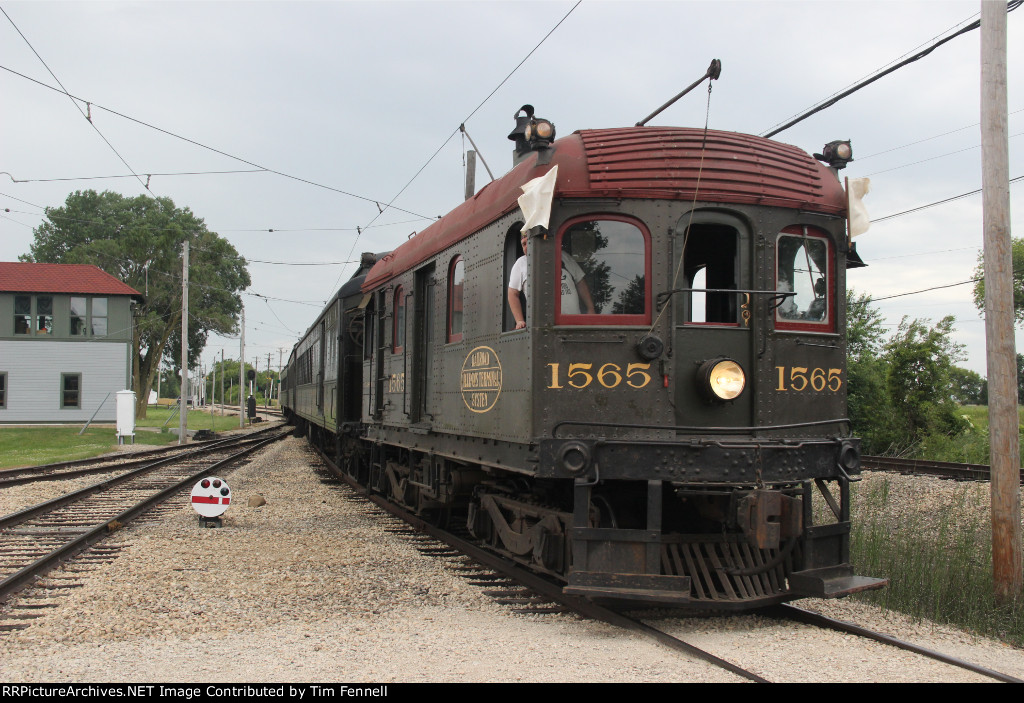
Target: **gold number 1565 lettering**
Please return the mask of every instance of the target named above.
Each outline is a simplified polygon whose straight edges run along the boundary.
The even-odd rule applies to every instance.
[[[795,367],[788,367],[777,366],[777,384],[775,391],[794,391],[798,392],[809,390],[820,392],[826,390],[834,392],[839,391],[842,385],[842,369],[832,368],[826,370],[821,368]]]
[[[624,376],[620,365],[613,363],[606,363],[597,370],[596,374],[592,373],[594,363],[568,363],[565,379],[561,378],[561,363],[548,363],[551,370],[551,378],[548,389],[564,389],[563,381],[573,388],[581,389],[590,385],[596,379],[599,384],[606,388],[615,388],[625,381],[626,385],[635,388],[642,388],[650,383],[651,377],[647,371],[650,367],[650,363],[632,363],[627,366]]]

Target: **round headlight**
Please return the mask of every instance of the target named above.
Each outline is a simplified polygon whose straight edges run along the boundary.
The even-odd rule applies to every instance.
[[[708,399],[722,401],[733,400],[741,394],[745,386],[745,375],[740,365],[731,359],[723,359],[719,358],[704,362],[698,371],[697,380],[700,389]]]
[[[536,122],[535,130],[536,136],[542,139],[553,139],[554,129],[552,124],[544,119]]]

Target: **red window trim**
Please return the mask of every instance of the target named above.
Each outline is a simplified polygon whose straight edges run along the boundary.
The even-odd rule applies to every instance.
[[[652,246],[650,232],[642,221],[633,217],[616,213],[589,213],[566,220],[562,225],[555,240],[555,248],[558,256],[561,256],[563,235],[574,225],[583,222],[599,220],[623,222],[637,227],[644,238],[645,269],[644,273],[645,289],[645,312],[641,314],[562,314],[560,289],[561,279],[561,265],[555,268],[553,282],[554,313],[555,325],[625,326],[650,325],[652,313]]]
[[[464,259],[461,255],[456,255],[452,260],[449,266],[448,275],[447,328],[447,343],[461,342],[465,333],[461,330],[453,334],[452,329],[453,310],[454,300],[452,293],[453,289],[453,273],[457,264],[462,262],[465,269]],[[463,316],[462,320],[463,330],[465,325],[464,305],[465,293],[465,270],[463,272],[463,288],[462,292],[463,300]]]
[[[826,233],[819,228],[807,225],[807,237],[823,240],[827,248],[828,270],[827,315],[821,322],[807,322],[787,321],[779,319],[777,311],[772,314],[777,331],[798,331],[824,333],[834,333],[836,329],[836,260],[834,243]],[[790,225],[779,231],[775,239],[775,263],[773,277],[776,289],[778,285],[778,271],[779,241],[783,235],[804,237],[804,225]]]

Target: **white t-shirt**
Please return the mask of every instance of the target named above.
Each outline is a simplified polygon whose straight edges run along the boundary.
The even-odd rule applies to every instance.
[[[584,278],[585,273],[575,260],[568,253],[562,250],[561,284],[561,314],[579,314],[580,310],[578,294],[576,284]],[[508,287],[518,291],[525,291],[527,275],[527,256],[523,255],[517,260],[511,269]]]

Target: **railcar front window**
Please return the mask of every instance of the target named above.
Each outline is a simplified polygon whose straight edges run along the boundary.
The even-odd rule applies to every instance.
[[[685,294],[685,322],[692,324],[735,325],[739,322],[739,300],[736,293],[723,292],[737,288],[738,252],[739,233],[731,226],[719,224],[696,224],[689,228],[685,237],[684,262],[685,288],[690,289]]]
[[[789,227],[778,236],[776,245],[777,271],[776,289],[781,293],[789,293],[776,310],[776,324],[781,329],[812,329],[831,330],[833,323],[831,248],[829,242],[823,235],[808,227]]]
[[[651,307],[650,282],[650,236],[639,224],[624,218],[608,218],[571,221],[560,237],[560,265],[556,280],[556,322],[560,324],[649,324]]]

